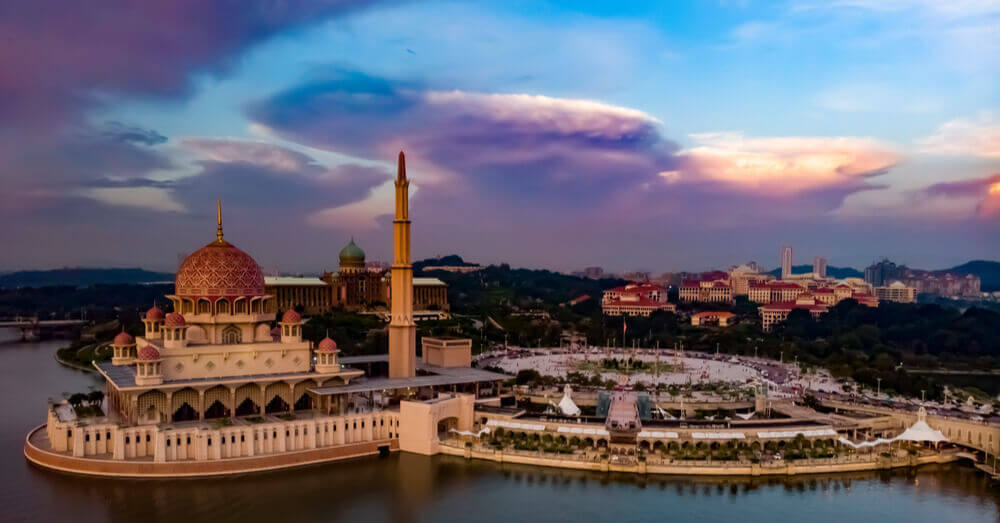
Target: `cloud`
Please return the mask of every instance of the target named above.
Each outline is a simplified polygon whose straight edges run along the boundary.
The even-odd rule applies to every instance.
[[[680,153],[687,161],[681,176],[688,173],[697,178],[718,181],[743,191],[753,192],[766,196],[789,196],[805,192],[825,190],[839,190],[847,193],[876,187],[867,183],[867,179],[883,174],[898,162],[899,157],[889,146],[870,138],[844,137],[780,137],[750,138],[738,133],[712,133],[691,135],[696,144]]]
[[[161,212],[186,212],[186,208],[174,199],[172,194],[165,189],[154,187],[120,187],[116,188],[95,188],[86,191],[84,195],[106,204],[116,206],[138,207]]]
[[[1000,173],[986,177],[934,184],[924,189],[917,194],[918,199],[933,200],[949,200],[964,206],[964,209],[975,209],[975,215],[981,218],[991,218],[1000,214]]]
[[[149,146],[159,145],[168,141],[166,137],[154,130],[141,128],[124,124],[116,121],[111,121],[106,124],[103,132],[103,136],[113,141],[128,142]]]
[[[935,133],[918,141],[918,150],[923,153],[939,155],[956,156],[966,156],[988,158],[1000,158],[1000,122],[991,113],[985,113],[975,118],[957,118],[942,124]]]
[[[763,218],[782,221],[815,219],[838,207],[849,194],[881,187],[869,181],[893,167],[899,158],[892,148],[874,139],[850,137],[748,137],[736,132],[693,135],[694,145],[683,150],[662,133],[660,120],[639,110],[589,100],[557,98],[523,93],[490,93],[425,88],[413,82],[395,81],[343,69],[323,71],[294,87],[248,106],[249,118],[284,139],[372,161],[391,161],[400,148],[407,152],[409,174],[420,191],[414,198],[413,212],[426,226],[456,233],[476,225],[485,233],[524,228],[551,231],[600,222],[652,230],[666,223],[723,227]],[[367,228],[377,223],[378,209],[391,210],[380,187],[371,198],[312,216],[316,223],[332,219],[343,225],[347,214],[362,216],[352,225]],[[474,221],[456,219],[474,215]]]
[[[191,94],[194,74],[222,75],[234,68],[242,50],[279,33],[365,6],[367,1],[336,0],[302,3],[224,0],[218,3],[187,0],[136,3],[117,0],[98,4],[75,2],[6,2],[0,5],[0,32],[4,39],[0,51],[0,136],[5,137],[0,143],[0,180],[4,185],[3,200],[16,200],[21,207],[53,198],[78,194],[92,181],[107,178],[144,177],[152,171],[171,167],[171,161],[155,147],[165,144],[168,138],[156,131],[117,121],[95,124],[90,119],[97,110],[124,99],[139,98],[179,100]],[[99,199],[107,203],[123,200],[117,197]]]

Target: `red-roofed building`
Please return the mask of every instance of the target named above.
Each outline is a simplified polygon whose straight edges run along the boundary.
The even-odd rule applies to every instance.
[[[750,284],[748,295],[748,299],[752,302],[764,304],[776,302],[786,302],[795,300],[798,296],[808,291],[804,286],[795,283],[779,280],[762,283],[756,283]]]
[[[810,294],[804,294],[791,301],[774,302],[763,305],[757,308],[762,320],[762,326],[765,331],[769,331],[777,323],[785,321],[792,310],[799,309],[807,310],[812,315],[814,319],[828,311],[828,306],[821,301],[816,299]]]
[[[702,274],[700,278],[683,282],[679,288],[679,297],[680,301],[729,303],[733,302],[733,290],[730,284],[728,273],[720,271],[713,271]]]
[[[676,311],[676,305],[667,302],[667,296],[666,289],[658,285],[647,283],[631,283],[627,285],[605,290],[602,301],[602,309],[604,314],[610,316],[648,316],[658,310]]]

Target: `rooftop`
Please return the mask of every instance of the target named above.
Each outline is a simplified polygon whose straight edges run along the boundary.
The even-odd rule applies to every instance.
[[[161,388],[178,386],[199,385],[256,380],[296,378],[305,378],[321,376],[334,376],[346,374],[359,374],[364,371],[348,368],[344,368],[337,372],[325,373],[318,373],[310,371],[304,372],[257,374],[251,374],[219,377],[173,380],[164,380],[162,384],[154,386],[139,388]],[[119,389],[127,389],[139,387],[135,381],[135,368],[131,365],[114,365],[110,362],[95,363],[95,368]]]
[[[328,284],[318,277],[303,277],[281,276],[265,276],[265,286],[325,286]]]
[[[386,377],[368,378],[358,378],[348,385],[316,388],[310,390],[314,393],[320,395],[335,395],[339,394],[436,386],[499,381],[508,379],[508,375],[467,367],[455,367],[447,368],[428,365],[418,362],[417,368],[434,374],[402,378],[390,378]]]

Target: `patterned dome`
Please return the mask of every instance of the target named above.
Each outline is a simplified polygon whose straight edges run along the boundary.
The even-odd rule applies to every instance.
[[[182,263],[178,271],[175,282],[175,294],[181,296],[212,297],[259,296],[265,294],[264,276],[259,266],[251,256],[225,241],[220,239],[207,245],[187,257]]]
[[[160,359],[160,354],[158,350],[154,347],[150,345],[146,345],[140,349],[137,354],[137,359],[144,361],[151,361]]]
[[[145,319],[150,320],[162,320],[164,317],[164,311],[155,305],[147,311],[145,315]]]
[[[301,322],[301,315],[294,310],[289,308],[284,314],[281,321],[282,323],[291,324],[297,324]]]
[[[131,345],[135,343],[134,339],[131,335],[124,331],[123,331],[116,335],[113,341],[114,345],[122,346]]]
[[[332,338],[327,337],[320,341],[317,348],[317,352],[339,352],[337,348],[337,344]]]
[[[164,327],[181,327],[185,326],[186,322],[184,318],[181,314],[171,312],[167,314],[165,318]]]

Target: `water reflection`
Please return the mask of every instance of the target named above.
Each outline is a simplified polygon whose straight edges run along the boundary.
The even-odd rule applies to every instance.
[[[2,476],[0,490],[4,521],[110,521],[117,522],[238,521],[397,521],[401,522],[538,521],[555,522],[606,521],[800,521],[821,522],[905,521],[912,523],[931,521],[996,522],[1000,516],[1000,495],[984,476],[967,467],[943,466],[906,471],[781,478],[697,478],[605,474],[469,461],[459,458],[400,455],[249,476],[195,480],[108,480],[61,475],[29,466],[20,452],[26,430],[44,421],[45,398],[98,384],[92,376],[58,366],[52,358],[60,342],[30,344],[0,343],[0,379],[6,393],[7,421],[0,430]]]

